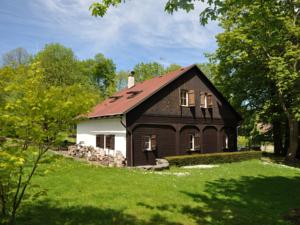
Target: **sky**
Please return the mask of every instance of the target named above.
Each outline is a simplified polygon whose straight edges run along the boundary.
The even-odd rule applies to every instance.
[[[195,11],[188,13],[182,11],[176,12],[172,15],[168,14],[164,11],[164,6],[167,0],[130,0],[116,8],[110,8],[105,18],[91,16],[89,7],[94,0],[0,0],[0,55],[17,47],[22,47],[32,54],[42,50],[46,43],[59,43],[72,49],[79,59],[93,58],[95,54],[102,53],[107,57],[112,59],[117,66],[117,70],[131,70],[135,64],[142,62],[151,62],[155,61],[167,66],[173,62],[183,66],[207,61],[203,53],[213,53],[217,46],[215,36],[221,29],[216,22],[211,22],[204,27],[199,24],[199,14],[205,5],[198,4]]]

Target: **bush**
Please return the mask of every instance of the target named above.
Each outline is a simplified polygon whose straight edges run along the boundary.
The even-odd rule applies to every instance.
[[[262,153],[257,151],[245,151],[243,152],[228,152],[224,153],[224,152],[220,153],[200,154],[187,155],[175,156],[167,157],[165,158],[169,161],[170,165],[177,166],[195,165],[200,164],[212,164],[229,163],[236,162],[253,159],[260,159],[262,155]]]

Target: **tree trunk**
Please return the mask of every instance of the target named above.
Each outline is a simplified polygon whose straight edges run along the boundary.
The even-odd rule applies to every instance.
[[[282,154],[284,156],[288,155],[287,154],[287,153],[289,146],[289,135],[290,137],[289,130],[289,126],[287,118],[285,124],[285,129],[284,146]]]
[[[298,148],[298,134],[299,132],[298,127],[298,123],[295,119],[290,116],[289,116],[288,120],[289,126],[289,134],[290,132],[289,139],[289,146],[288,151],[286,156],[286,160],[292,161],[296,159],[297,152]]]
[[[279,155],[281,154],[283,150],[282,141],[282,134],[281,125],[279,121],[274,121],[273,124],[273,137],[274,149],[274,153],[275,155]]]

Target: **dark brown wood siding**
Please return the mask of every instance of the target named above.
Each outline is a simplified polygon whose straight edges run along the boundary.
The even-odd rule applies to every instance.
[[[175,130],[171,127],[167,126],[155,125],[140,125],[134,129],[133,132],[134,139],[133,140],[133,148],[134,150],[133,155],[134,165],[155,164],[155,159],[164,157],[169,156],[176,155],[175,148]],[[147,151],[143,148],[144,144],[144,137],[149,135],[152,139],[154,135],[156,139],[156,150],[151,151]]]
[[[202,76],[198,69],[193,69],[171,83],[138,106],[126,114],[126,122],[127,126],[132,135],[128,133],[127,144],[127,155],[128,165],[140,165],[154,162],[155,157],[162,157],[172,155],[186,154],[187,137],[189,132],[199,131],[201,147],[200,145],[201,152],[218,152],[222,151],[222,145],[221,136],[222,128],[226,127],[230,127],[235,131],[240,119],[224,99]],[[152,129],[157,138],[157,147],[158,149],[156,153],[144,153],[141,148],[140,137]],[[195,102],[194,107],[184,107],[180,105],[180,90],[193,90]],[[200,107],[200,93],[206,93],[211,95],[211,99],[212,107],[204,109]],[[233,142],[235,146],[231,146],[236,150],[236,132],[233,132]]]
[[[218,133],[216,128],[211,126],[207,126],[203,131],[203,153],[209,153],[218,152],[218,138],[217,133]]]

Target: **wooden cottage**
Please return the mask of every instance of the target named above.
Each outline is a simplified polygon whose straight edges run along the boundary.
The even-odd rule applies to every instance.
[[[88,119],[77,123],[77,142],[105,149],[110,152],[121,151],[126,158],[128,166],[155,164],[155,159],[169,156],[199,153],[209,153],[227,151],[237,151],[237,130],[241,117],[195,64],[140,83],[134,83],[133,75],[128,78],[128,87],[118,92],[95,107],[88,115]]]

